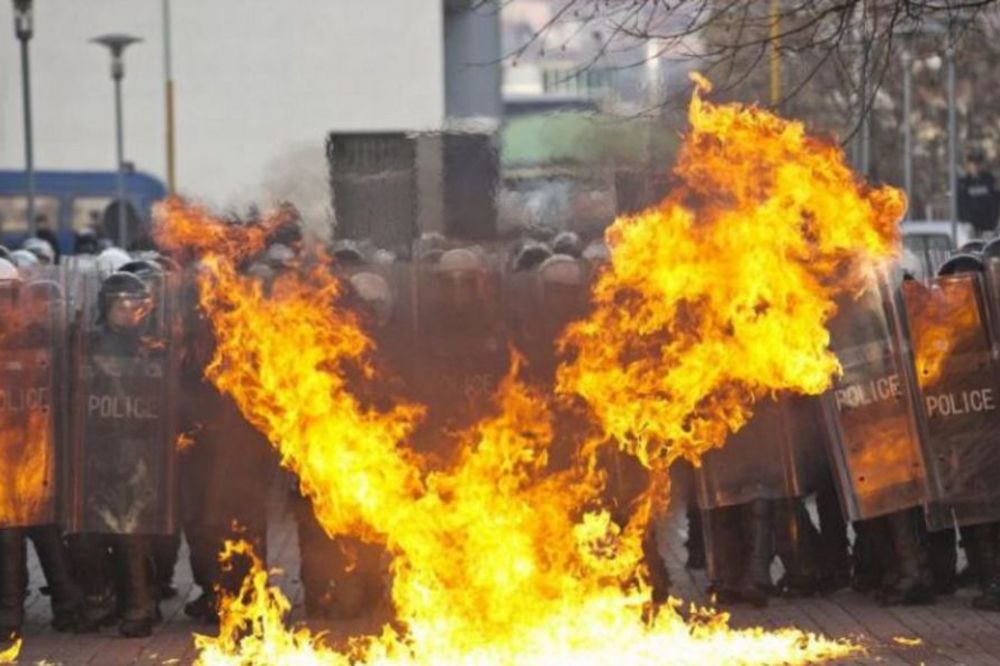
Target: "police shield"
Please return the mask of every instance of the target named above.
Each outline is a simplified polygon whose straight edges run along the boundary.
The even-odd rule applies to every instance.
[[[48,278],[0,283],[0,315],[6,324],[0,339],[0,432],[2,436],[0,475],[0,528],[56,523],[59,480],[58,456],[65,422],[57,418],[64,413],[65,387],[63,370],[66,311],[65,287],[55,274]]]
[[[839,304],[838,314],[830,324],[831,346],[841,364],[843,373],[834,379],[832,390],[823,397],[829,430],[829,449],[846,515],[851,520],[867,519],[923,504],[926,497],[926,480],[915,421],[911,392],[904,379],[905,366],[895,335],[896,328],[886,298],[886,286],[874,285],[857,300],[845,300]]]
[[[713,509],[747,503],[760,499],[769,500],[804,496],[814,491],[816,475],[814,466],[823,460],[815,455],[814,445],[792,415],[790,398],[762,401],[754,406],[754,414],[746,425],[730,437],[725,446],[705,453],[695,475],[699,506],[703,509]]]
[[[529,375],[544,384],[552,384],[559,356],[558,341],[568,324],[586,314],[589,301],[590,273],[586,262],[564,255],[553,255],[531,270],[507,272],[503,277],[504,314],[510,336],[516,348],[527,358]]]
[[[417,449],[447,457],[452,450],[450,434],[471,424],[489,408],[493,395],[508,367],[507,337],[502,321],[499,296],[499,272],[493,259],[477,248],[458,248],[443,252],[435,261],[418,262],[415,266],[414,329],[412,360],[406,372],[407,393],[429,409],[413,440]]]
[[[68,528],[73,532],[135,534],[160,534],[173,532],[175,516],[176,386],[176,287],[172,275],[148,284],[132,274],[114,273],[95,288],[92,282],[84,292],[82,314],[74,345],[74,375],[73,426]]]
[[[912,350],[915,391],[921,398],[916,406],[928,477],[929,503],[927,517],[930,529],[995,521],[1000,517],[1000,420],[998,376],[1000,370],[990,337],[987,299],[981,275],[977,273],[963,273],[935,278],[926,282],[906,281],[900,286]]]

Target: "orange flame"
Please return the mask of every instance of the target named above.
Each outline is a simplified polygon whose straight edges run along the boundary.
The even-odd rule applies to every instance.
[[[383,542],[394,558],[392,595],[400,625],[385,627],[379,636],[357,638],[341,653],[322,646],[308,632],[285,629],[286,601],[256,566],[239,596],[225,601],[219,637],[199,637],[201,664],[304,663],[651,663],[666,657],[675,664],[801,664],[858,653],[859,647],[795,630],[729,629],[727,615],[692,607],[685,616],[677,599],[651,614],[639,543],[650,510],[646,500],[623,530],[597,505],[603,479],[583,456],[569,470],[550,472],[546,464],[553,433],[553,407],[543,394],[519,381],[517,360],[497,393],[493,412],[459,436],[462,446],[449,467],[431,469],[421,457],[402,446],[422,415],[421,408],[395,399],[385,411],[368,406],[352,393],[345,376],[358,374],[384,387],[370,359],[374,347],[351,312],[335,306],[342,287],[322,265],[280,275],[266,296],[256,281],[238,274],[237,263],[262,248],[273,222],[250,228],[227,225],[173,198],[158,209],[158,241],[167,248],[195,250],[201,257],[200,300],[217,333],[218,347],[206,374],[276,446],[311,498],[320,522],[330,534],[352,534]],[[776,389],[823,390],[838,365],[828,351],[824,323],[833,311],[832,295],[858,284],[856,274],[891,253],[902,197],[891,190],[870,190],[855,182],[836,149],[805,137],[802,127],[754,109],[706,104],[696,94],[691,107],[692,130],[678,169],[679,189],[658,210],[618,221],[609,233],[614,263],[597,284],[595,314],[572,328],[564,343],[576,356],[560,373],[560,392],[585,398],[604,433],[618,439],[650,466],[719,444],[748,417],[752,398]],[[720,250],[737,247],[726,260]]]
[[[913,281],[907,281],[902,285],[907,311],[914,352],[914,362],[917,380],[921,388],[930,387],[939,381],[946,362],[951,354],[977,342],[981,351],[986,351],[988,344],[984,337],[983,324],[979,316],[979,306],[973,281],[967,276],[954,278],[945,278],[937,280],[929,287]]]
[[[194,438],[188,433],[181,432],[176,439],[175,446],[177,453],[182,453],[188,450],[195,442]]]
[[[747,422],[753,401],[778,389],[818,395],[840,368],[830,349],[826,323],[835,311],[835,295],[860,292],[864,275],[895,252],[898,242],[897,224],[905,207],[902,193],[892,188],[871,188],[854,177],[837,146],[807,136],[801,123],[787,121],[753,107],[709,104],[696,91],[690,107],[690,132],[686,137],[675,168],[676,186],[659,206],[635,216],[619,218],[605,235],[612,252],[610,267],[600,275],[594,290],[595,312],[569,329],[560,344],[576,354],[576,362],[560,368],[559,391],[587,399],[605,433],[646,463],[667,466],[680,455],[696,461],[706,449],[723,445],[727,436]]]
[[[10,646],[0,651],[0,664],[11,664],[16,662],[23,644],[23,638],[17,637]]]

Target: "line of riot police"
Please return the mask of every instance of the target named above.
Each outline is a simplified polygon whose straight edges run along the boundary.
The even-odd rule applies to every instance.
[[[169,596],[182,531],[189,545],[192,573],[203,593],[184,609],[196,621],[217,622],[219,591],[237,591],[247,562],[223,569],[216,560],[225,538],[246,538],[266,555],[266,489],[276,467],[270,446],[203,374],[215,346],[212,327],[197,305],[196,264],[181,269],[169,256],[131,256],[114,247],[95,257],[73,257],[56,267],[26,247],[36,261],[0,250],[0,306],[5,324],[0,343],[0,427],[5,433],[0,491],[0,635],[20,632],[27,583],[25,539],[33,542],[45,575],[56,629],[92,631],[116,622],[124,636],[148,636],[158,619],[158,601]],[[689,506],[689,566],[707,566],[710,587],[721,603],[765,604],[769,594],[823,594],[852,584],[888,603],[924,603],[955,588],[956,528],[960,529],[972,580],[984,588],[976,606],[1000,611],[1000,463],[998,398],[1000,246],[950,259],[932,281],[880,281],[858,300],[844,299],[831,326],[831,345],[844,370],[823,397],[781,396],[755,407],[756,416],[724,448],[707,453],[693,473]],[[377,343],[387,382],[363,397],[374,402],[403,394],[428,409],[410,444],[435,464],[446,465],[456,451],[455,434],[481,417],[509,366],[511,347],[526,355],[528,379],[551,390],[560,356],[554,341],[567,323],[587,313],[590,283],[609,253],[602,243],[584,244],[571,233],[551,239],[481,247],[429,235],[416,242],[407,261],[348,241],[332,247],[333,269],[350,285],[345,304],[360,311]],[[306,614],[334,619],[358,615],[385,601],[387,562],[379,548],[342,535],[331,538],[316,521],[307,500],[295,494]],[[639,463],[610,447],[601,464],[608,479],[604,502],[620,526],[628,523],[651,478]],[[241,267],[265,288],[302,260],[302,239],[294,225],[275,232],[271,245]],[[568,466],[582,423],[569,415],[559,417],[549,465]],[[652,528],[643,543],[655,600],[665,600],[670,580]],[[780,560],[785,575],[774,581],[774,559]]]
[[[115,623],[123,637],[147,637],[160,619],[159,600],[177,595],[172,583],[182,528],[190,548],[192,571],[204,594],[184,608],[193,618],[214,621],[218,589],[239,589],[241,562],[223,572],[217,558],[225,537],[247,538],[263,549],[266,489],[273,466],[269,445],[243,419],[236,408],[204,379],[204,369],[212,354],[213,334],[198,309],[192,270],[184,271],[169,257],[150,252],[131,254],[117,248],[65,258],[56,266],[50,249],[30,239],[20,251],[0,250],[0,396],[0,428],[4,435],[0,452],[0,641],[21,633],[28,582],[26,540],[33,542],[51,601],[53,627],[60,631],[93,632]]]
[[[982,587],[976,607],[1000,610],[1000,464],[998,395],[1000,244],[952,257],[930,280],[880,278],[859,298],[844,298],[831,328],[831,346],[844,370],[824,396],[781,395],[755,406],[755,417],[721,449],[708,452],[696,470],[674,469],[675,487],[689,475],[689,567],[707,566],[709,589],[721,603],[766,604],[769,596],[825,594],[851,586],[887,604],[925,604],[965,583]],[[487,248],[458,244],[433,236],[420,240],[407,263],[345,241],[333,250],[339,267],[371,314],[382,359],[397,373],[399,384],[430,411],[414,445],[445,461],[451,453],[447,436],[480,416],[507,366],[510,345],[527,355],[529,379],[551,388],[559,356],[554,341],[567,322],[586,314],[590,282],[608,250],[597,243],[583,250],[577,237],[563,237]],[[300,539],[332,555],[302,562],[308,607],[338,617],[357,613],[362,601],[381,595],[380,572],[367,571],[368,584],[346,574],[358,560],[384,569],[384,561],[326,537],[303,510]],[[619,522],[628,522],[633,502],[649,484],[648,474],[633,460],[616,452],[603,462],[609,482],[605,500]],[[670,580],[651,531],[645,548],[655,596],[664,597]],[[577,423],[565,423],[551,453],[552,465],[568,464]],[[333,593],[311,594],[310,589],[344,589],[346,577],[358,585],[353,608],[338,607]],[[957,533],[970,567],[957,573]]]

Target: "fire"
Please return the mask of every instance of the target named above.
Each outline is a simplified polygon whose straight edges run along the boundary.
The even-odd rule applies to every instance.
[[[564,403],[521,381],[517,359],[499,389],[491,413],[459,436],[461,446],[451,464],[433,467],[404,445],[423,414],[421,407],[383,394],[376,409],[358,395],[346,377],[362,377],[374,391],[388,391],[371,361],[376,350],[354,314],[338,304],[343,288],[321,261],[278,276],[268,292],[236,270],[240,262],[261,249],[277,220],[250,228],[223,224],[198,208],[171,198],[158,210],[160,244],[200,256],[200,304],[211,319],[220,344],[206,374],[273,443],[314,503],[318,518],[330,534],[351,534],[384,544],[392,557],[392,596],[398,620],[377,636],[357,637],[339,651],[321,644],[320,637],[284,628],[288,604],[258,565],[244,583],[242,595],[225,601],[220,636],[198,638],[201,664],[309,663],[452,664],[652,663],[693,664],[804,664],[858,653],[860,647],[795,630],[730,629],[727,614],[670,602],[653,612],[639,543],[650,514],[651,492],[624,529],[598,503],[604,479],[591,460],[606,441],[615,441],[658,471],[681,454],[693,460],[747,420],[754,398],[776,390],[823,391],[838,368],[823,324],[834,311],[833,296],[861,284],[861,273],[892,253],[903,198],[893,190],[868,188],[854,180],[835,147],[806,137],[802,127],[756,109],[708,104],[696,94],[691,106],[691,129],[677,171],[678,189],[655,210],[617,221],[607,234],[613,250],[612,266],[597,281],[594,313],[570,329],[562,344],[571,357],[559,372],[559,395],[584,398],[598,428],[569,469],[553,473],[547,466],[555,416]]]
[[[560,370],[560,392],[585,397],[606,434],[648,464],[667,466],[680,455],[696,461],[706,449],[723,445],[727,436],[747,422],[754,400],[780,389],[816,395],[827,389],[839,365],[830,350],[826,323],[835,311],[836,294],[861,292],[867,274],[896,251],[904,198],[897,189],[867,187],[852,174],[837,146],[807,136],[802,124],[739,105],[712,105],[695,93],[689,113],[690,127],[674,170],[678,184],[657,208],[617,220],[607,233],[612,262],[594,287],[594,314],[570,327],[561,344],[577,356]]]
[[[190,447],[194,445],[195,441],[193,437],[188,433],[181,432],[176,438],[175,445],[177,452],[182,453],[190,449]]]
[[[913,647],[922,646],[924,643],[922,639],[918,637],[911,637],[895,636],[892,640],[896,644],[908,647]]]
[[[10,646],[0,651],[0,664],[8,664],[15,663],[20,652],[23,642],[23,638],[16,638]]]
[[[921,388],[933,386],[940,378],[946,361],[953,350],[962,350],[972,344],[976,351],[988,351],[988,343],[983,336],[984,328],[979,316],[979,305],[974,283],[968,275],[940,279],[928,287],[914,281],[905,281],[902,287],[907,308],[914,353],[914,363],[918,382]]]

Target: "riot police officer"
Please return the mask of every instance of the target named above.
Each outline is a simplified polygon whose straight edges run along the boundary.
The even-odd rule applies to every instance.
[[[32,539],[47,582],[53,616],[52,625],[58,632],[74,628],[83,594],[71,577],[66,549],[56,518],[57,452],[63,432],[54,415],[64,413],[63,392],[59,390],[63,377],[56,375],[61,367],[64,330],[63,291],[57,283],[45,280],[24,285],[11,263],[0,259],[0,311],[6,331],[0,344],[0,379],[4,386],[0,425],[5,443],[2,451],[4,479],[0,515],[0,639],[20,632],[27,581],[25,536]]]
[[[193,619],[208,624],[218,622],[219,591],[235,596],[251,564],[246,558],[238,557],[225,569],[217,559],[227,538],[249,541],[260,558],[266,561],[266,494],[260,490],[267,487],[273,467],[270,446],[264,437],[248,423],[233,400],[217,388],[203,374],[214,353],[216,338],[210,321],[191,294],[186,312],[185,353],[180,370],[184,399],[181,409],[182,431],[193,441],[180,458],[181,511],[184,533],[190,549],[190,562],[194,581],[201,589],[201,595],[184,606],[184,613]]]
[[[152,536],[166,533],[171,520],[170,460],[174,442],[171,399],[174,393],[168,345],[156,343],[151,317],[155,305],[149,287],[134,274],[115,272],[102,281],[97,298],[97,316],[91,328],[87,321],[79,333],[76,394],[82,399],[73,403],[82,425],[75,438],[80,464],[74,471],[75,487],[71,520],[71,548],[87,596],[81,629],[94,631],[120,617],[119,632],[126,637],[148,637],[159,618],[157,592],[153,577]]]
[[[338,620],[356,618],[374,609],[385,597],[386,557],[383,548],[345,535],[329,536],[316,518],[311,500],[298,491],[293,494],[292,499],[297,526],[300,555],[300,577],[302,581],[305,611],[308,617]],[[340,307],[349,307],[358,312],[382,353],[393,346],[387,337],[403,332],[389,329],[391,325],[399,326],[400,321],[393,321],[394,300],[391,286],[382,274],[364,267],[347,279],[347,295]],[[381,386],[391,385],[393,381],[384,367]],[[380,396],[362,396],[365,400],[376,399]]]

